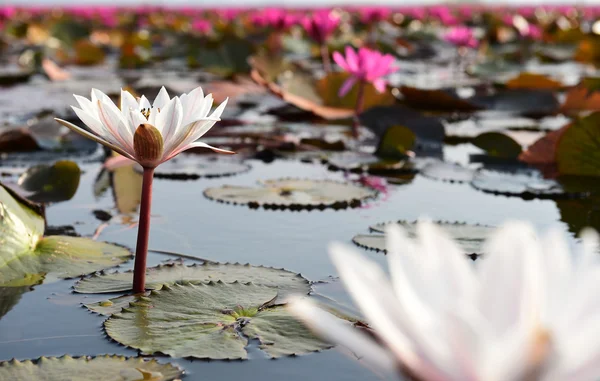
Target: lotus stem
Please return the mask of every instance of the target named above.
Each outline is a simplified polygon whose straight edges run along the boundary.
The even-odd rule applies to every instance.
[[[133,288],[133,293],[143,293],[145,289],[146,266],[148,249],[150,226],[152,191],[152,185],[154,172],[154,168],[143,168],[143,174],[142,193],[140,207],[140,212],[136,250],[134,267]]]
[[[359,116],[362,113],[364,105],[364,94],[365,82],[362,80],[358,82],[358,91],[356,104],[355,109],[355,114],[353,124],[353,132],[354,138],[359,138],[359,127],[360,123]]]
[[[331,65],[331,61],[328,47],[326,43],[322,43],[320,47],[320,51],[322,60],[323,68],[325,72],[326,73],[330,73],[332,70]]]

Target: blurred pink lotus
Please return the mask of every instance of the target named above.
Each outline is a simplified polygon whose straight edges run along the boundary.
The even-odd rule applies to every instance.
[[[291,26],[298,22],[298,17],[294,14],[287,10],[279,8],[267,8],[263,10],[252,15],[251,19],[255,26],[262,27],[271,27],[277,30],[286,30]]]
[[[316,42],[323,45],[329,37],[330,37],[340,24],[340,20],[339,16],[330,10],[320,10],[313,13],[312,15],[304,17],[301,21],[302,25],[309,36]]]
[[[394,58],[391,54],[385,54],[363,47],[358,50],[358,54],[350,47],[346,47],[345,56],[338,52],[334,52],[333,57],[334,61],[345,71],[351,74],[341,87],[339,91],[339,96],[342,97],[346,95],[357,82],[364,83],[372,83],[378,92],[385,92],[386,82],[384,77],[398,70],[398,68],[392,65]]]
[[[192,30],[201,34],[206,34],[210,32],[211,28],[211,24],[210,22],[206,20],[199,19],[194,21],[193,21],[191,25]]]
[[[472,29],[464,26],[457,26],[451,28],[443,35],[443,39],[448,42],[458,47],[463,47],[476,48],[479,43],[475,37]]]
[[[389,18],[391,14],[391,10],[386,7],[362,7],[357,9],[360,21],[365,24],[370,24],[379,22],[385,20]]]

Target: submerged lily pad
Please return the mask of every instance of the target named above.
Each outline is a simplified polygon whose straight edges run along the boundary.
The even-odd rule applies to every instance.
[[[453,222],[455,223],[440,221],[434,222],[440,227],[445,230],[466,254],[473,258],[482,254],[482,246],[485,240],[494,230],[494,228],[486,225],[472,224]],[[370,227],[370,230],[378,234],[361,235],[357,235],[352,239],[355,244],[361,247],[371,250],[386,252],[385,236],[384,234],[386,225],[391,223],[380,223]],[[395,223],[399,225],[412,237],[415,237],[417,224],[415,222],[399,221]]]
[[[285,308],[272,304],[277,295],[277,290],[271,287],[238,283],[225,284],[221,282],[199,283],[186,282],[182,284],[166,285],[160,290],[152,291],[149,296],[139,297],[137,301],[127,308],[109,318],[104,324],[107,334],[116,341],[124,345],[138,349],[144,354],[164,354],[174,357],[190,357],[208,359],[247,359],[247,353],[245,349],[249,339],[257,339],[260,343],[259,347],[273,358],[289,355],[303,354],[331,347],[316,338],[300,323],[287,313]]]
[[[30,207],[14,198],[5,188],[0,186],[0,235],[3,241],[0,251],[0,286],[6,287],[21,286],[37,284],[39,280],[36,274],[61,278],[68,278],[83,275],[120,264],[131,258],[130,252],[125,248],[84,238],[63,236],[51,236],[43,237],[44,225],[44,218]]]
[[[474,170],[463,166],[459,164],[441,161],[436,161],[423,167],[419,173],[423,176],[432,179],[453,183],[466,183],[472,181],[475,173]]]
[[[182,180],[192,180],[204,177],[207,178],[230,176],[246,172],[250,169],[249,165],[241,162],[239,159],[231,159],[213,156],[190,154],[181,154],[176,157],[160,165],[155,171],[155,177]],[[141,167],[136,165],[136,170],[141,173]]]
[[[266,209],[279,209],[306,210],[332,208],[341,209],[360,206],[365,200],[374,198],[379,194],[375,190],[349,183],[326,180],[279,179],[277,180],[267,180],[262,182],[262,187],[257,188],[253,187],[231,186],[226,185],[218,188],[209,188],[204,191],[204,195],[209,199],[231,204],[247,205],[252,208],[264,207]]]
[[[75,194],[78,188],[81,174],[81,170],[75,162],[66,160],[62,160],[50,165],[41,164],[30,168],[19,177],[18,184],[23,190],[31,193],[28,198],[36,202],[56,202],[70,200]]]
[[[214,281],[220,281],[230,283],[237,281],[245,283],[249,282],[278,289],[278,300],[285,300],[290,294],[308,294],[311,289],[309,281],[300,275],[283,269],[235,263],[212,263],[206,262],[202,264],[185,265],[181,264],[169,264],[161,265],[146,269],[146,289],[150,290],[159,289],[165,284],[172,284],[179,281],[199,281],[203,282]],[[130,291],[133,277],[133,271],[94,275],[77,282],[73,290],[79,293],[109,293]]]
[[[522,170],[509,172],[480,169],[478,170],[471,183],[474,188],[484,192],[499,195],[512,196],[521,197],[525,199],[558,199],[584,197],[587,192],[570,192],[564,189],[557,181],[550,179],[544,179],[539,171],[531,170]]]
[[[60,358],[54,357],[42,357],[38,359],[21,361],[14,359],[10,361],[0,362],[0,379],[4,380],[19,381],[39,380],[52,381],[86,381],[92,378],[97,381],[140,381],[144,380],[153,381],[169,381],[177,379],[184,373],[181,369],[169,363],[163,364],[154,359],[148,360],[137,357],[128,357],[113,355],[107,355],[92,357],[73,357],[66,355]]]

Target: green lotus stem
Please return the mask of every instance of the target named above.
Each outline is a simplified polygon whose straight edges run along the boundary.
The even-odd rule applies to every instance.
[[[154,168],[145,168],[143,170],[143,176],[142,193],[140,207],[140,212],[136,250],[134,267],[133,288],[133,293],[141,293],[145,291],[146,266],[148,249],[150,226],[152,191],[152,185],[154,172]]]
[[[328,47],[326,43],[322,43],[320,47],[320,51],[323,67],[325,73],[330,73],[332,70],[331,65],[331,61]]]
[[[357,99],[355,107],[355,114],[353,122],[353,132],[354,138],[358,138],[359,134],[359,123],[360,125],[359,117],[360,113],[362,113],[364,105],[364,95],[365,81],[362,80],[358,82],[358,90]]]

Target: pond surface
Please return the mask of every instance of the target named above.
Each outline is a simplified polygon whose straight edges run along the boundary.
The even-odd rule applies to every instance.
[[[398,186],[389,185],[389,193],[361,208],[336,211],[332,210],[303,212],[254,210],[244,206],[227,205],[211,201],[202,196],[205,188],[227,184],[252,186],[260,179],[289,177],[344,180],[343,174],[329,171],[322,165],[279,160],[269,164],[250,159],[251,171],[237,176],[193,181],[155,180],[150,248],[180,253],[221,262],[237,262],[285,268],[300,273],[310,280],[328,282],[315,286],[316,292],[350,306],[327,254],[327,243],[338,240],[352,246],[351,239],[355,234],[368,233],[368,226],[377,223],[402,219],[413,220],[423,216],[441,220],[497,225],[509,218],[531,220],[540,230],[555,226],[567,231],[554,200],[526,200],[490,195],[477,191],[467,184],[450,184],[417,176],[412,183]],[[107,299],[106,295],[81,295],[70,292],[75,280],[64,280],[37,286],[32,291],[24,293],[19,301],[0,321],[0,359],[24,359],[42,356],[116,354],[136,356],[137,352],[109,340],[102,329],[103,317],[88,312],[80,303]],[[313,379],[350,380],[379,380],[378,376],[335,349],[296,357],[270,360],[255,347],[249,351],[249,361],[196,361],[176,359],[176,363],[185,368],[190,380],[228,380],[238,378],[250,380],[275,379],[302,380]],[[81,181],[75,197],[69,201],[48,206],[47,221],[50,226],[73,225],[78,234],[91,237],[102,222],[95,219],[92,210],[115,211],[115,203],[112,192],[108,191],[98,198],[94,197],[94,184],[101,169],[101,164],[83,164]],[[134,248],[137,228],[113,222],[99,234],[99,239]],[[477,149],[468,145],[448,148],[447,155],[456,160]],[[176,257],[151,252],[149,259],[149,267]],[[366,255],[384,265],[386,260],[381,252],[365,251]],[[122,267],[131,268],[131,261]]]

